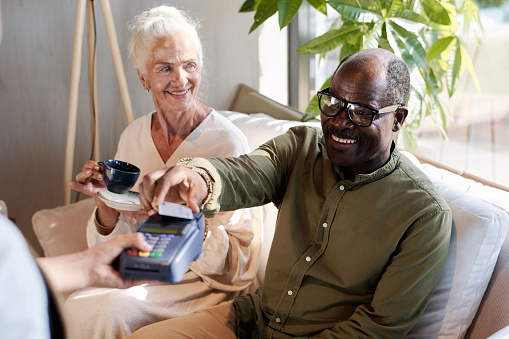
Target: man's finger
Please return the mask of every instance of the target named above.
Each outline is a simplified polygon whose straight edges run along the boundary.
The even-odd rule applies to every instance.
[[[200,207],[196,202],[194,197],[195,191],[195,185],[193,184],[191,184],[189,188],[189,193],[187,201],[187,207],[189,207],[194,213],[198,213],[200,211]]]
[[[153,172],[144,176],[142,182],[139,186],[139,193],[140,203],[145,211],[150,212],[153,208],[152,204],[154,193],[155,187],[157,184],[157,180],[166,173],[166,169]]]
[[[152,199],[151,204],[152,208],[157,209],[158,207],[165,199],[169,194],[172,187],[180,184],[186,178],[180,175],[178,175],[180,171],[173,171],[171,170],[166,172],[163,176],[158,179]]]

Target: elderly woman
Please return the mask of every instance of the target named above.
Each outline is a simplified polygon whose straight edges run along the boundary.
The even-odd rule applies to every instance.
[[[155,106],[155,112],[141,117],[129,125],[121,135],[115,158],[137,165],[141,170],[141,177],[150,172],[175,165],[180,158],[194,156],[235,156],[249,152],[247,141],[242,132],[220,114],[197,100],[202,70],[202,49],[195,25],[177,9],[165,5],[145,12],[136,18],[133,37],[129,45],[131,57],[144,89],[151,93]],[[147,324],[185,314],[204,307],[217,304],[253,288],[258,263],[260,246],[261,220],[259,208],[232,212],[223,212],[207,220],[208,232],[199,259],[193,263],[181,282],[173,285],[156,283],[133,287],[127,290],[105,289],[90,289],[77,292],[67,299],[65,311],[75,325],[74,332],[84,338],[114,338],[125,335]],[[87,226],[87,239],[90,246],[119,234],[133,232],[147,216],[146,212],[124,212],[108,207],[96,194],[105,187],[99,165],[89,160],[71,185],[72,189],[94,196],[96,208]]]

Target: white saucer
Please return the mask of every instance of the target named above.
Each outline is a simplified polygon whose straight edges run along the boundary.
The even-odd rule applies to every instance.
[[[141,209],[139,198],[139,193],[130,191],[124,194],[116,194],[105,189],[98,192],[97,195],[106,205],[110,207],[118,210],[133,211],[137,211]]]

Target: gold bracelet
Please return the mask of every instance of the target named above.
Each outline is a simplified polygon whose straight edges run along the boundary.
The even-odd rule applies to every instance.
[[[118,222],[120,217],[120,213],[119,213],[115,222],[110,226],[104,226],[99,223],[97,219],[97,217],[98,209],[96,209],[94,216],[94,222],[98,233],[104,236],[110,234],[116,226]]]
[[[203,242],[205,241],[208,235],[209,230],[208,225],[208,220],[209,219],[205,218],[205,226],[204,235]]]
[[[192,166],[184,164],[180,164],[183,166],[187,168],[189,168],[193,170],[197,173],[205,180],[207,187],[207,193],[208,193],[204,200],[203,199],[202,205],[204,205],[209,202],[211,198],[213,190],[213,186],[212,181],[208,172],[203,168]]]

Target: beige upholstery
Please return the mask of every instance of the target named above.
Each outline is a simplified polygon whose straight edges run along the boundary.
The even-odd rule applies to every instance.
[[[87,221],[93,210],[94,206],[93,199],[86,199],[76,204],[39,211],[33,216],[33,227],[46,256],[51,256],[73,252],[86,248],[85,230]],[[509,236],[502,246],[499,257],[477,313],[468,330],[465,338],[484,339],[509,325]],[[442,181],[478,198],[488,202],[492,205],[509,211],[509,193],[501,187],[491,189],[473,178],[457,173],[453,173],[448,169],[440,168],[440,164],[435,163],[431,165],[423,165],[423,169],[427,173],[435,175]],[[244,86],[240,86],[239,92],[230,109],[247,113],[265,112],[270,115],[277,115],[278,119],[295,121],[300,119],[293,110],[279,104]],[[267,117],[262,115],[255,115],[251,121],[244,116],[238,116],[231,114],[228,118],[240,128],[247,136],[252,147],[263,141],[263,135],[277,127],[269,127],[262,125],[266,122],[271,123]],[[270,246],[271,236],[270,232],[271,226],[266,226],[264,235],[265,247]],[[287,129],[290,121],[277,123],[282,133]],[[274,223],[275,218],[267,213],[264,222]],[[263,281],[263,262],[260,267],[259,278]],[[450,338],[461,338],[461,336],[439,336]],[[262,260],[266,260],[266,255],[262,254]],[[248,127],[252,130],[249,135]],[[501,337],[496,335],[492,339]],[[487,191],[489,194],[480,194]],[[275,208],[268,205],[267,208]]]
[[[86,228],[87,222],[90,217],[95,206],[94,200],[89,198],[72,204],[51,209],[46,209],[38,211],[32,216],[32,222],[34,231],[44,252],[44,256],[48,257],[66,254],[80,251],[87,248],[86,235]]]
[[[236,112],[240,112],[248,114],[255,113],[265,113],[277,119],[286,120],[301,120],[302,116],[302,113],[296,110],[291,107],[282,105],[271,99],[261,94],[255,90],[243,84],[240,84],[229,110]]]
[[[504,328],[509,325],[509,236],[507,236],[504,244],[501,250],[489,284],[482,300],[478,311],[467,333],[467,338],[476,339],[483,339]]]

